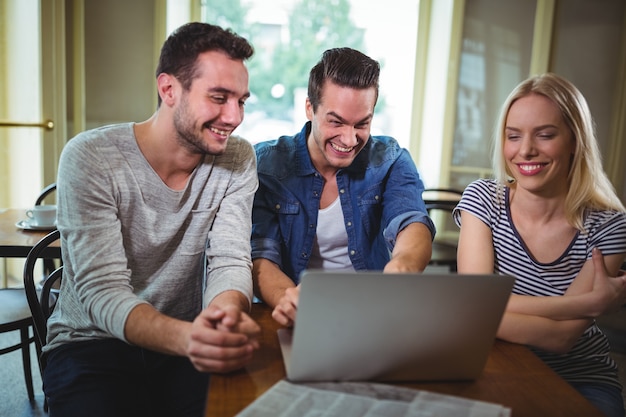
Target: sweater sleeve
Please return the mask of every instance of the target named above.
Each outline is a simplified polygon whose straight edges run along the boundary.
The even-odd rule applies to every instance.
[[[238,146],[233,149],[237,156],[231,159],[233,166],[222,165],[214,169],[224,170],[231,175],[231,179],[227,187],[208,237],[206,252],[207,263],[206,267],[204,305],[208,305],[219,293],[229,290],[239,291],[247,297],[250,303],[252,299],[251,258],[251,246],[250,242],[252,223],[251,213],[254,195],[258,186],[256,167],[256,158],[253,148],[247,141],[238,139]]]
[[[131,272],[127,264],[116,200],[116,184],[112,173],[115,169],[104,156],[117,153],[115,146],[106,140],[88,140],[91,136],[100,134],[96,131],[73,138],[65,147],[60,160],[57,184],[58,226],[61,233],[61,243],[65,264],[63,298],[65,323],[81,329],[93,328],[94,332],[102,330],[119,339],[125,340],[124,329],[127,316],[134,307],[144,302],[136,296],[130,283]]]

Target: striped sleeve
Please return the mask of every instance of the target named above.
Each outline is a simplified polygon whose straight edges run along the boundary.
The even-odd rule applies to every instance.
[[[622,254],[626,253],[626,213],[611,211],[595,211],[587,214],[585,221],[585,229],[589,231],[589,252],[587,257],[591,259],[591,250],[595,247],[599,248],[604,255]]]
[[[457,225],[461,227],[461,210],[466,211],[475,216],[491,228],[498,222],[499,213],[498,209],[504,205],[505,189],[494,180],[478,179],[467,186],[459,203],[454,210],[453,217]]]

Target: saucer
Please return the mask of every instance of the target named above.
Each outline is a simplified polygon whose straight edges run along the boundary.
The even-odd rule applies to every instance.
[[[32,224],[30,220],[21,220],[16,223],[16,227],[17,227],[24,230],[41,231],[51,231],[56,229],[56,224],[52,225],[45,225],[43,226]]]

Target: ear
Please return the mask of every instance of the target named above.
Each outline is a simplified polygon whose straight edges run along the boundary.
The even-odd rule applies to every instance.
[[[157,91],[160,96],[163,103],[171,107],[174,103],[176,98],[176,86],[178,83],[175,77],[169,74],[162,73],[157,76]]]
[[[306,98],[305,107],[306,115],[308,120],[311,121],[312,121],[314,114],[313,108],[311,103],[308,97]]]

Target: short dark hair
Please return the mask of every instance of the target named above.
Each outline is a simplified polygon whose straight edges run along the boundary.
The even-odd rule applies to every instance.
[[[197,75],[195,65],[198,55],[204,52],[216,50],[223,51],[233,59],[244,61],[252,56],[254,52],[252,45],[244,38],[238,35],[229,29],[224,29],[218,26],[206,23],[192,22],[181,26],[172,33],[163,44],[156,72],[157,78],[162,72],[175,76],[181,83],[184,89],[189,90],[193,80]],[[158,100],[159,106],[161,102],[160,95]]]
[[[376,97],[378,99],[380,66],[377,61],[358,51],[347,47],[329,49],[324,52],[320,60],[310,71],[308,87],[308,97],[314,112],[316,111],[321,101],[322,88],[327,79],[340,86],[361,89],[375,88],[376,92]]]

